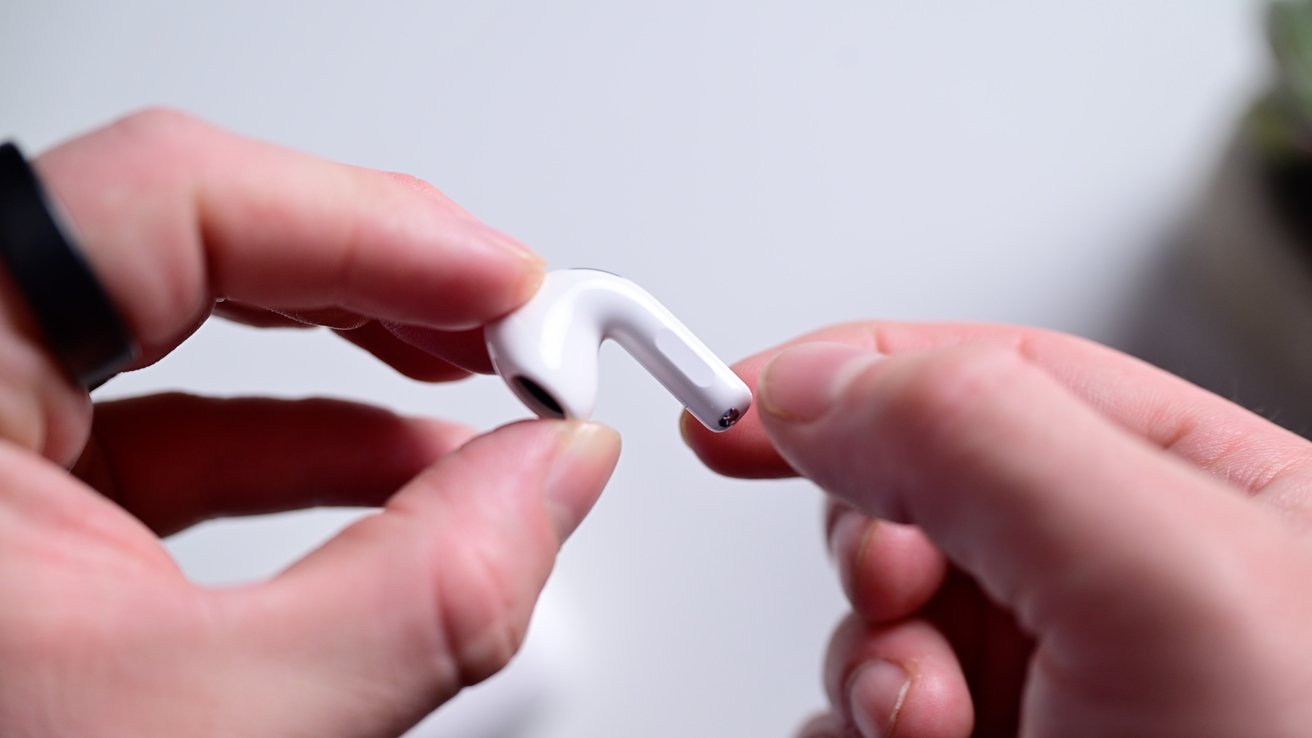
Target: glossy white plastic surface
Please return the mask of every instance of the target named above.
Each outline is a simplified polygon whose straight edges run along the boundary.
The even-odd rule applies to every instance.
[[[638,361],[706,427],[718,433],[734,425],[751,404],[751,391],[737,376],[655,298],[630,280],[597,269],[568,269],[549,273],[535,296],[521,308],[485,329],[486,341],[495,368],[519,398],[542,417],[589,418],[594,410],[598,384],[598,352],[603,340],[614,340]]]

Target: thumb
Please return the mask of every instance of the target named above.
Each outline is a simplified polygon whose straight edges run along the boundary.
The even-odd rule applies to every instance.
[[[280,695],[278,703],[296,714],[285,717],[304,725],[308,705],[323,718],[324,735],[395,735],[465,687],[500,670],[520,647],[534,605],[552,567],[559,546],[594,503],[618,459],[619,437],[613,430],[591,422],[535,421],[514,424],[477,438],[442,459],[396,494],[380,513],[358,521],[276,579],[251,592],[235,592],[235,634],[245,657],[261,672],[240,681]]]
[[[1036,633],[1064,618],[1087,619],[1090,609],[1122,598],[1128,588],[1180,587],[1182,578],[1200,576],[1227,555],[1214,541],[1236,538],[1236,522],[1257,514],[1226,486],[1107,421],[1011,347],[977,345],[887,356],[845,345],[820,343],[800,346],[780,354],[764,368],[757,385],[764,428],[784,459],[796,470],[867,514],[920,526],[952,561],[973,575],[991,596],[1013,609],[1026,629]]]

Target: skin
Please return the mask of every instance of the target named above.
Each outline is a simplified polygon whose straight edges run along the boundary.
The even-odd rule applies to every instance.
[[[1308,576],[1309,444],[1218,398],[1113,351],[1064,336],[1010,327],[871,323],[831,327],[740,363],[759,401],[733,433],[713,437],[685,420],[684,436],[711,468],[740,477],[808,476],[832,497],[827,532],[853,612],[836,630],[824,671],[832,709],[803,728],[804,735],[989,736],[1299,736],[1312,722]],[[618,456],[618,437],[598,425],[542,421],[516,424],[476,437],[460,426],[337,401],[218,400],[169,394],[93,406],[48,354],[13,287],[0,276],[0,674],[0,721],[6,736],[393,736],[513,656],[557,549],[597,497]],[[148,110],[42,154],[35,165],[78,227],[82,248],[133,332],[143,367],[167,353],[213,312],[256,325],[326,325],[408,375],[438,382],[487,368],[478,327],[520,304],[538,285],[542,262],[415,179],[332,164],[233,136],[178,113]],[[321,504],[379,505],[379,509],[270,581],[213,591],[186,581],[157,538],[207,518]]]
[[[536,421],[514,424],[478,437],[457,423],[402,417],[374,407],[330,400],[215,399],[169,394],[93,405],[50,356],[13,285],[0,275],[0,675],[0,732],[7,736],[396,736],[460,690],[500,669],[516,651],[558,548],[597,498],[618,457],[618,435],[596,424]],[[488,367],[478,327],[523,303],[541,280],[542,262],[510,238],[484,226],[429,185],[410,177],[333,164],[227,133],[182,114],[152,109],[44,152],[34,164],[77,228],[81,248],[132,331],[143,367],[165,355],[214,312],[256,325],[326,325],[409,376],[432,381],[456,379]],[[269,581],[209,590],[186,581],[158,538],[208,518],[324,505],[371,505],[380,508]]]
[[[1297,736],[1312,726],[1312,630],[1306,626],[1312,610],[1312,472],[1310,443],[1220,398],[1129,357],[1078,339],[1031,329],[990,326],[871,322],[830,327],[746,359],[735,367],[755,388],[759,403],[734,432],[714,437],[684,419],[684,436],[709,467],[740,478],[806,476],[830,496],[827,534],[852,610],[833,636],[823,672],[831,708],[801,729],[806,737],[890,735],[905,738],[976,736]]]

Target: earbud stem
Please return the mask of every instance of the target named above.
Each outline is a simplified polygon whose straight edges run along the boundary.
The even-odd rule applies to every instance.
[[[651,295],[629,280],[599,270],[573,269],[548,273],[537,295],[518,310],[485,330],[492,362],[519,398],[541,416],[586,418],[590,416],[596,394],[598,349],[605,339],[615,340],[657,379],[706,427],[716,432],[732,427],[752,403],[749,388],[668,310]]]

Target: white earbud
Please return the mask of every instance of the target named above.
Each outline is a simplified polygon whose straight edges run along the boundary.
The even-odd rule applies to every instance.
[[[751,392],[741,380],[656,299],[633,282],[609,273],[590,269],[568,269],[548,273],[536,295],[516,311],[487,327],[484,334],[493,365],[517,396],[539,416],[553,418],[589,418],[593,411],[598,387],[598,351],[605,339],[615,340],[672,393],[705,427],[718,432],[733,426],[751,405]]]

